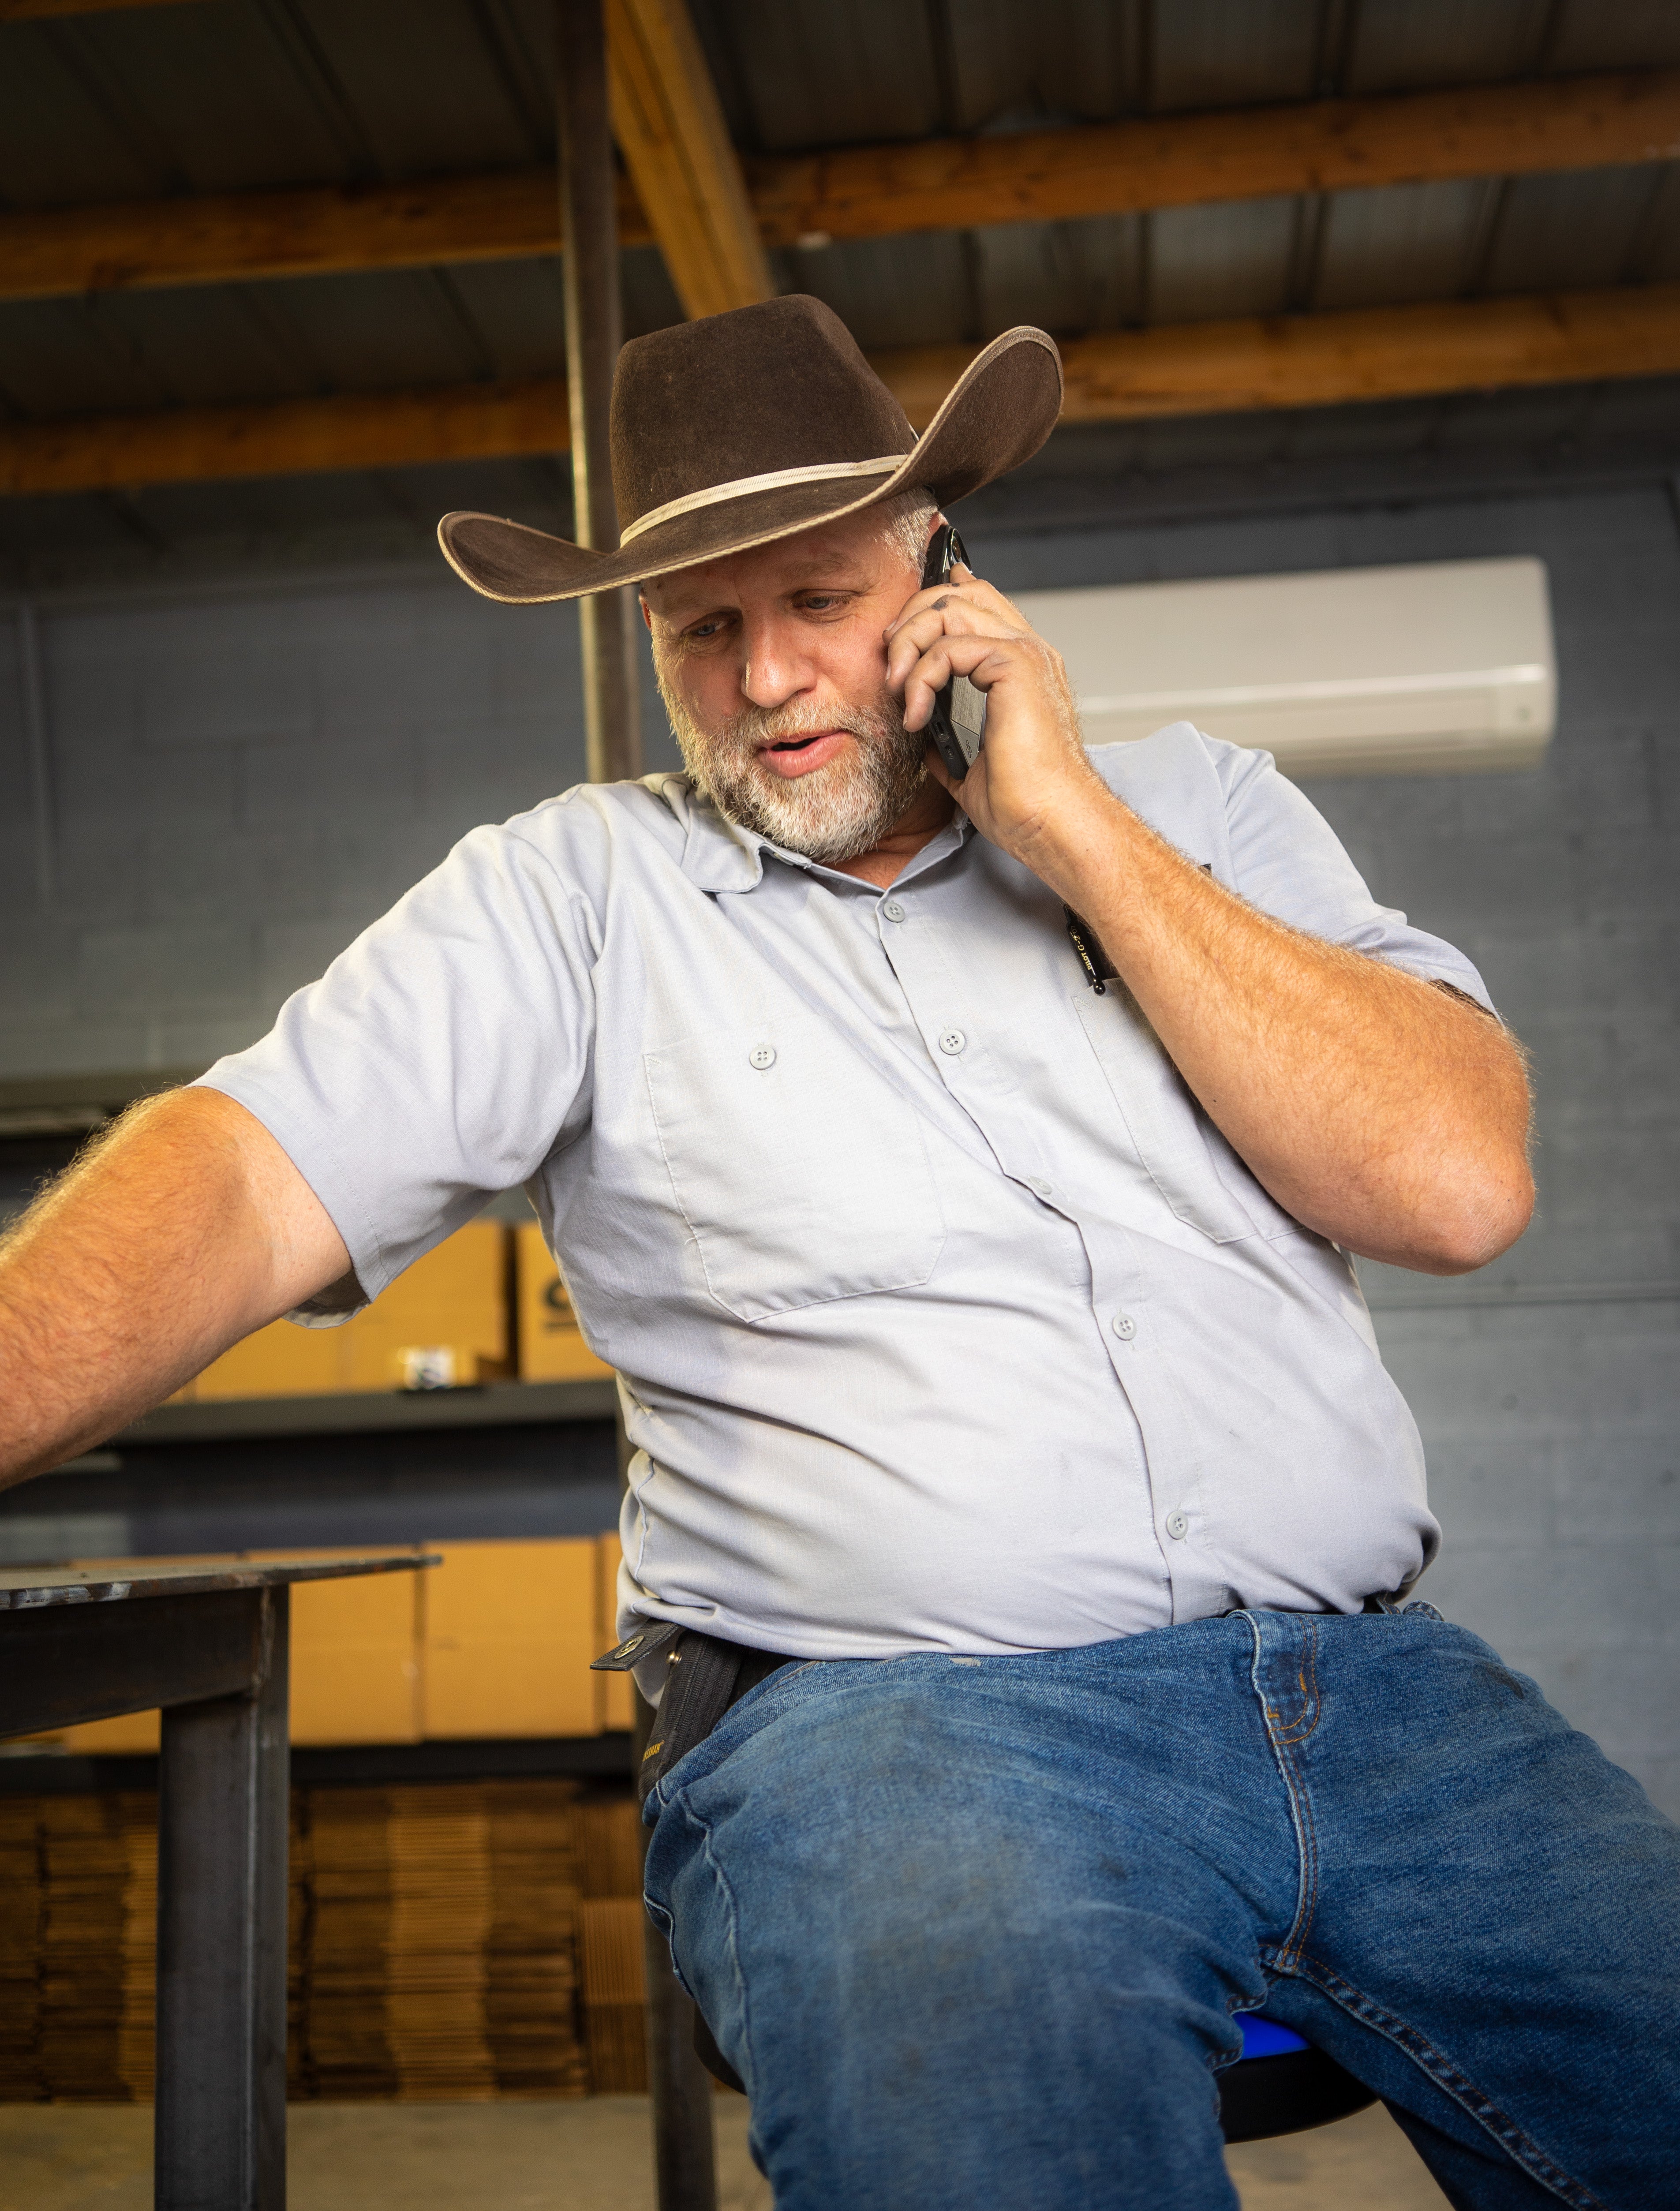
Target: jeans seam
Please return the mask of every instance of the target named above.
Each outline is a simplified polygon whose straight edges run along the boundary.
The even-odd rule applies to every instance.
[[[1280,1971],[1287,1969],[1287,1961],[1299,1955],[1314,1917],[1319,1887],[1319,1852],[1309,1794],[1292,1751],[1292,1737],[1276,1725],[1276,1715],[1261,1683],[1260,1670],[1264,1648],[1258,1622],[1249,1614],[1248,1618],[1253,1645],[1251,1680],[1289,1803],[1300,1861],[1296,1910],[1278,1956]]]
[[[1305,1742],[1316,1729],[1321,1713],[1316,1676],[1317,1624],[1308,1622],[1306,1628],[1306,1654],[1301,1669],[1297,1677],[1302,1693],[1303,1705],[1301,1719],[1277,1729],[1277,1740],[1290,1744]],[[1268,1720],[1273,1717],[1268,1705]]]
[[[745,1980],[740,1965],[738,1948],[738,1912],[735,1893],[713,1848],[713,1832],[709,1824],[685,1801],[682,1809],[701,1835],[702,1855],[725,1902],[728,1955],[742,2020],[742,2038],[746,2067],[743,2076],[749,2091],[755,2069],[753,2061],[751,2020]]]
[[[1608,2211],[1602,2200],[1556,2163],[1524,2129],[1487,2096],[1457,2064],[1416,2029],[1380,2004],[1322,1962],[1297,1951],[1292,1960],[1279,1951],[1275,1960],[1275,1970],[1304,1980],[1320,1990],[1351,2017],[1383,2035],[1494,2139],[1515,2164],[1574,2211]]]

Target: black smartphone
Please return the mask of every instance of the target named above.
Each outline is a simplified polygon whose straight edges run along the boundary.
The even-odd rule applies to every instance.
[[[953,781],[962,780],[982,749],[986,718],[986,694],[963,676],[955,676],[937,694],[933,708],[924,733],[935,745]],[[931,541],[922,578],[924,590],[949,582],[955,561],[973,568],[959,535],[948,523],[937,529]]]

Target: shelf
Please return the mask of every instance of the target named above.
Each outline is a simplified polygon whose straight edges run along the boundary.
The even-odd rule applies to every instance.
[[[158,1407],[108,1440],[107,1451],[156,1444],[283,1436],[461,1428],[612,1419],[617,1409],[616,1384],[608,1378],[576,1381],[491,1384],[477,1387],[415,1392],[375,1392],[227,1400]],[[62,1471],[76,1471],[87,1462],[71,1461]]]
[[[583,1780],[630,1780],[635,1760],[628,1732],[610,1730],[597,1736],[426,1742],[419,1744],[291,1748],[291,1778],[295,1784],[390,1785],[465,1779],[570,1777]],[[25,1794],[76,1794],[100,1789],[149,1789],[157,1785],[156,1755],[89,1755],[16,1749],[0,1755],[0,1797]]]

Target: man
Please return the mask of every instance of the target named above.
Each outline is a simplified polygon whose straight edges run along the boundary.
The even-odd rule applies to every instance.
[[[532,1191],[593,1346],[618,1369],[632,1444],[621,1649],[663,1706],[651,1747],[649,1899],[720,2048],[752,2093],[755,2147],[783,2207],[1228,2207],[1213,2076],[1240,2048],[1234,2014],[1264,2006],[1384,2094],[1456,2204],[1644,2207],[1671,2201],[1680,1893],[1677,1830],[1483,1644],[1404,1596],[1435,1548],[1415,1427],[1379,1360],[1349,1253],[1442,1274],[1483,1265],[1521,1233],[1531,1206],[1524,1063],[1463,955],[1374,905],[1324,822],[1269,763],[1189,729],[1087,754],[1060,663],[1004,598],[967,572],[918,588],[938,509],[1035,451],[1059,409],[1059,364],[1041,332],[1012,331],[979,356],[919,440],[828,311],[796,298],[662,332],[626,348],[615,389],[614,458],[624,547],[599,555],[482,516],[446,518],[445,551],[474,587],[511,602],[561,598],[637,579],[687,776],[573,791],[497,830],[480,830],[285,1010],[268,1039],[128,1119],[21,1227],[0,1275],[15,1475],[85,1447],[280,1311],[330,1323],[509,1185]],[[986,694],[985,750],[955,789],[920,734],[953,674]],[[736,1700],[708,1735],[689,1691],[724,1651]]]

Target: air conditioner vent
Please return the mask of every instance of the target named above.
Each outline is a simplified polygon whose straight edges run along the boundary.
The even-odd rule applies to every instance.
[[[1290,776],[1460,772],[1529,768],[1541,760],[1556,726],[1556,665],[1544,563],[1526,557],[1017,594],[1016,603],[1068,663],[1089,743],[1135,741],[1175,720],[1190,719],[1212,736],[1271,751]]]

